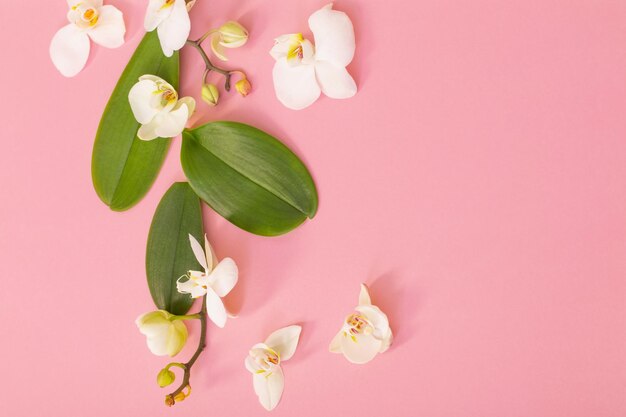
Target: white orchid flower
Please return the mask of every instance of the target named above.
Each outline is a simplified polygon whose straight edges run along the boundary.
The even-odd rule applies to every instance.
[[[229,315],[221,298],[225,296],[231,291],[238,281],[238,268],[234,261],[230,258],[225,258],[218,263],[205,234],[205,249],[203,250],[199,242],[190,234],[189,238],[192,250],[199,264],[204,268],[204,272],[198,271],[189,271],[188,274],[180,278],[177,282],[177,290],[181,293],[186,294],[190,294],[192,298],[197,298],[206,295],[207,309],[207,313],[209,317],[218,327],[223,328]],[[183,282],[180,280],[184,278],[188,279]]]
[[[183,130],[189,118],[195,110],[195,100],[191,97],[178,98],[178,92],[168,83],[159,77],[152,75],[143,75],[131,89],[129,93],[129,100],[132,111],[137,121],[142,125],[139,129],[137,135],[141,140],[151,140],[158,137],[167,138],[179,135]]]
[[[282,362],[290,359],[295,352],[299,339],[301,331],[301,327],[297,325],[292,325],[273,332],[263,343],[258,343],[253,346],[245,360],[245,366],[253,374],[253,386],[261,404],[265,409],[270,410],[274,409],[280,401],[284,387],[284,375],[281,366]]]
[[[353,59],[355,48],[355,39],[353,26],[349,17],[343,12],[332,10],[332,3],[312,14],[309,18],[309,26],[314,35],[315,45],[303,38],[302,33],[283,35],[275,39],[275,44],[269,53],[276,61],[273,70],[273,77],[276,96],[286,107],[296,110],[306,108],[318,99],[322,91],[329,98],[342,99],[354,96],[357,91],[356,83],[345,68]]]
[[[156,29],[164,56],[171,57],[174,51],[181,49],[184,45],[189,36],[191,26],[189,15],[189,10],[186,4],[185,0],[150,0],[147,9],[144,21],[144,28],[148,33]]]
[[[65,77],[73,77],[83,69],[87,61],[90,50],[90,39],[97,44],[109,48],[116,48],[124,44],[125,27],[122,12],[112,5],[103,5],[103,0],[66,0],[70,9],[66,17],[70,23],[57,31],[51,42],[49,51],[53,64]]]
[[[183,320],[187,316],[176,316],[164,310],[157,310],[142,315],[136,319],[136,323],[141,333],[147,337],[147,343],[148,347],[152,353],[158,356],[168,355],[172,357],[179,353],[185,345],[188,336],[188,332]]]
[[[365,284],[361,284],[361,289],[359,299],[359,304],[355,311],[346,318],[340,332],[335,336],[330,345],[330,351],[334,353],[342,353],[348,361],[357,364],[363,364],[368,362],[374,358],[377,354],[385,352],[391,344],[393,338],[387,316],[377,307],[372,305],[368,289]]]

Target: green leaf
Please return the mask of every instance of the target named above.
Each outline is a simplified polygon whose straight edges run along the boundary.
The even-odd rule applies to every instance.
[[[317,211],[318,199],[315,185],[307,169],[294,153],[277,139],[254,127],[234,122],[212,122],[192,130],[184,130],[181,154],[182,167],[194,191],[218,213],[240,228],[259,235],[272,236],[287,233],[309,218],[313,218]]]
[[[185,314],[191,306],[193,299],[187,294],[182,294],[177,291],[176,284],[177,279],[191,270],[201,269],[194,255],[190,245],[188,235],[192,235],[200,242],[204,242],[202,217],[200,200],[185,181],[173,184],[160,201],[153,218],[148,238],[146,256],[146,269],[148,284],[153,300],[157,307],[176,315]]]
[[[135,120],[129,104],[128,93],[140,76],[148,74],[156,75],[164,79],[177,89],[179,78],[179,57],[177,51],[170,59],[163,56],[156,31],[146,34],[122,74],[111,96],[101,119],[97,133],[92,156],[92,178],[95,190],[102,201],[113,210],[120,211],[128,209],[137,203],[148,191],[156,178],[167,153],[171,140],[159,138],[151,141],[142,141],[136,137],[140,124]]]

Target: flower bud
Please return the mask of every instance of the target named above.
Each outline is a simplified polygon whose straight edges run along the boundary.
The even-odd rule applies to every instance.
[[[157,377],[157,381],[158,385],[162,388],[167,386],[171,384],[175,381],[175,375],[173,372],[166,368],[164,368],[158,373]]]
[[[174,398],[170,395],[169,394],[165,396],[165,401],[164,401],[166,406],[170,407],[174,405],[175,403],[175,402]]]
[[[182,391],[174,396],[174,401],[178,402],[182,402],[186,397],[186,396]]]
[[[245,97],[250,93],[252,87],[250,82],[245,77],[235,83],[235,88],[238,93],[242,96]]]
[[[219,95],[219,91],[214,84],[204,84],[202,87],[202,91],[201,93],[203,101],[212,106],[214,106],[218,103]]]
[[[218,30],[220,37],[220,44],[227,48],[237,48],[243,46],[247,42],[248,38],[248,32],[242,25],[235,21],[229,21],[221,26]]]
[[[166,311],[162,310],[157,310],[142,315],[136,320],[136,324],[142,334],[146,335],[148,347],[152,353],[159,356],[168,355],[172,357],[179,353],[185,345],[188,335],[187,329],[182,320],[178,320],[177,317]]]

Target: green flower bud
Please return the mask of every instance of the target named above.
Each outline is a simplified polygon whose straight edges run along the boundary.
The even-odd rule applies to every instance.
[[[158,385],[162,388],[167,386],[171,384],[175,381],[175,374],[167,368],[163,368],[158,374],[157,377],[157,381]]]
[[[219,95],[219,91],[214,84],[205,84],[202,86],[202,90],[201,94],[203,101],[212,106],[214,106],[218,103]]]

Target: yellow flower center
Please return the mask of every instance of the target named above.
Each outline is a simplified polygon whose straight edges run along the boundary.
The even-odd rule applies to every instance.
[[[344,330],[344,334],[351,337],[354,342],[358,342],[356,336],[360,334],[369,335],[374,331],[373,327],[364,315],[359,312],[354,312],[346,318]]]
[[[165,0],[165,1],[161,7],[160,9],[162,10],[172,6],[175,2],[175,0]]]
[[[76,5],[72,6],[71,10],[76,12],[79,14],[75,19],[75,24],[82,28],[91,27],[95,26],[98,22],[99,18],[99,14],[98,10],[92,7],[84,6],[84,3],[77,3]]]
[[[163,85],[159,85],[159,90],[154,93],[162,95],[161,96],[161,103],[160,103],[162,107],[166,107],[171,104],[176,102],[178,98],[176,91],[174,91]]]

